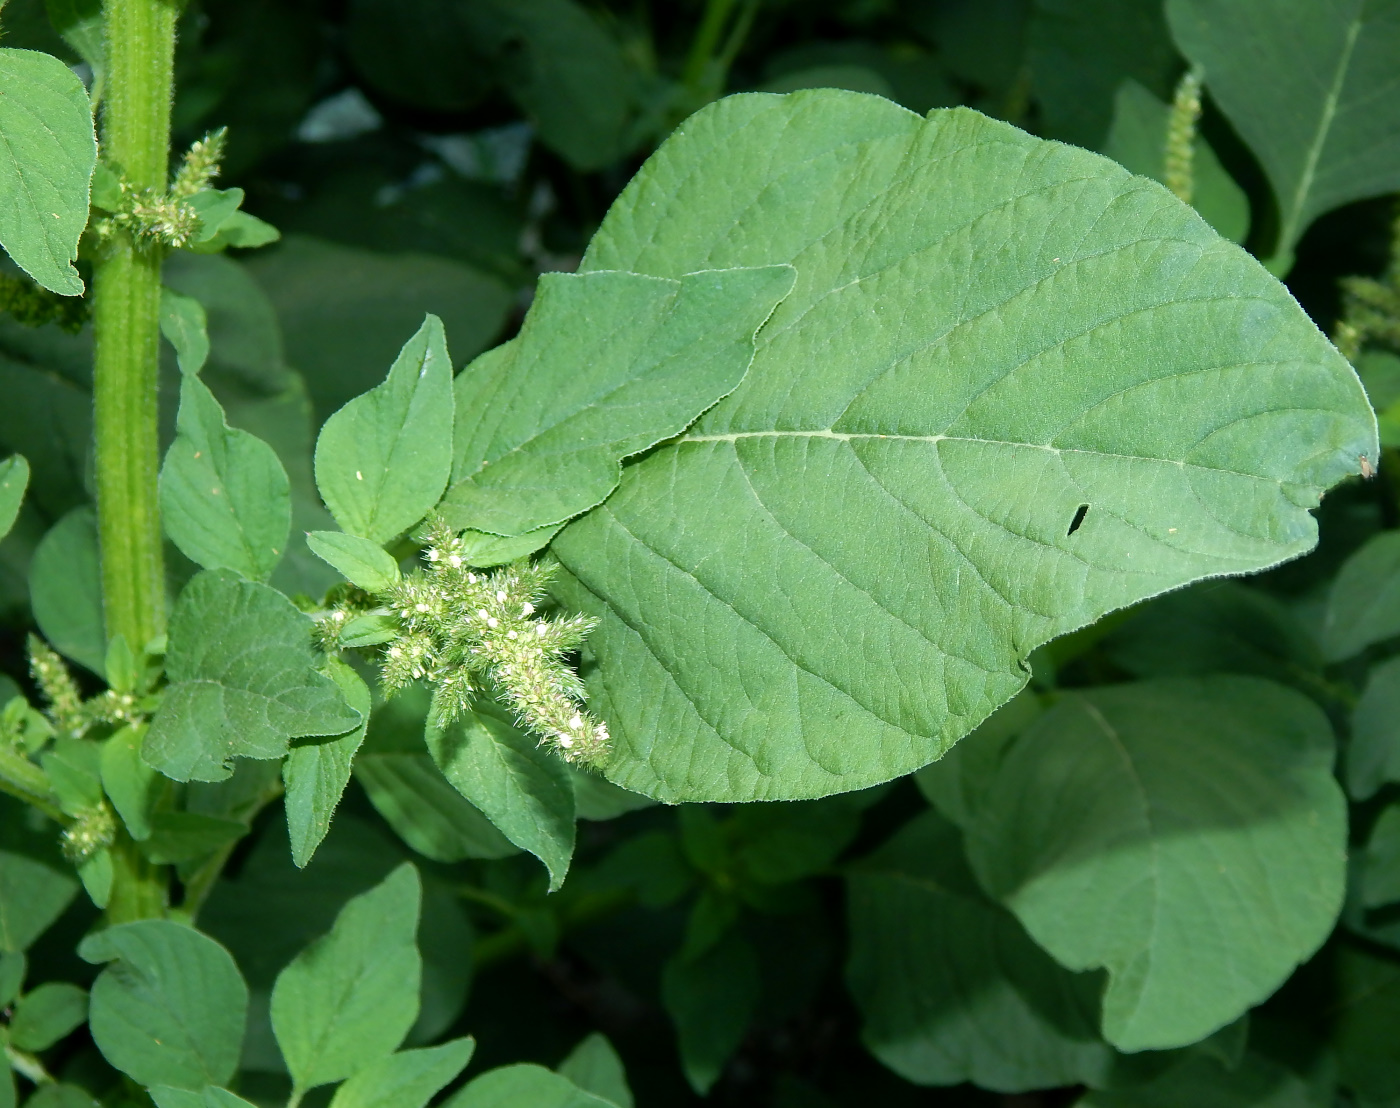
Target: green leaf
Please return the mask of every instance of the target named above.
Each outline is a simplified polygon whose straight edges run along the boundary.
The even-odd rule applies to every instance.
[[[197,374],[204,365],[210,352],[206,313],[202,304],[196,299],[163,287],[161,291],[160,320],[161,333],[175,350],[181,373],[188,375]]]
[[[759,965],[751,943],[732,931],[693,960],[673,956],[662,971],[661,999],[676,1028],[683,1070],[692,1088],[703,1097],[715,1083],[745,1035],[758,1001]]]
[[[347,621],[338,638],[339,646],[346,648],[365,647],[391,642],[401,634],[401,626],[397,618],[391,614],[368,612]]]
[[[42,1085],[34,1093],[25,1103],[24,1108],[101,1108],[99,1102],[89,1093],[79,1086],[63,1083]]]
[[[303,1090],[349,1077],[397,1049],[418,1015],[422,963],[416,943],[421,896],[417,870],[406,863],[393,871],[380,885],[346,903],[330,932],[312,943],[279,974],[271,998],[271,1022],[296,1088]]]
[[[1332,1018],[1332,1035],[1340,1082],[1355,1093],[1358,1103],[1369,1105],[1393,1104],[1400,1095],[1400,1070],[1395,1049],[1396,1036],[1400,1033],[1400,965],[1392,959],[1383,959],[1364,951],[1344,946],[1338,948],[1335,967],[1336,983],[1329,999],[1329,1014]]]
[[[399,1052],[378,1060],[358,1072],[337,1089],[330,1108],[423,1108],[434,1095],[460,1074],[470,1060],[475,1047],[475,1040],[467,1036],[432,1048]]]
[[[626,813],[655,805],[655,801],[650,798],[622,789],[588,771],[575,766],[569,766],[570,774],[573,783],[577,818],[594,821],[604,821],[614,819]]]
[[[469,718],[441,729],[429,718],[425,733],[428,750],[447,781],[515,845],[539,858],[549,872],[549,891],[556,891],[564,882],[575,844],[575,804],[573,786],[564,763],[482,703]]]
[[[889,1068],[916,1084],[951,1085],[969,1080],[981,1087],[1007,1093],[1099,1081],[1107,1071],[1114,1052],[1096,1034],[1098,979],[1065,971],[1037,946],[1011,914],[986,898],[967,869],[957,828],[929,811],[911,822],[874,855],[855,864],[849,873],[850,955],[845,978],[863,1018],[862,1042]]]
[[[504,858],[521,850],[505,837],[480,810],[467,801],[444,777],[431,758],[424,743],[423,721],[427,704],[418,713],[401,711],[407,692],[380,711],[372,723],[370,736],[355,762],[354,773],[378,813],[411,848],[434,861],[452,863],[471,858]]]
[[[9,952],[24,951],[62,914],[77,893],[78,883],[68,874],[60,872],[34,859],[6,851],[0,851],[0,950]]]
[[[339,688],[350,708],[360,714],[360,726],[337,737],[321,739],[303,739],[293,745],[283,766],[286,811],[293,859],[299,869],[307,864],[329,829],[331,819],[349,780],[354,756],[364,739],[370,716],[372,699],[369,688],[350,666],[336,658],[327,658],[326,672]]]
[[[1001,707],[940,759],[918,771],[914,779],[922,794],[939,813],[965,831],[973,825],[1002,758],[1013,739],[1036,719],[1043,709],[1038,697],[1029,689],[1025,689]]]
[[[93,76],[91,99],[94,105],[101,101],[105,80],[106,42],[101,0],[46,0],[47,15],[54,28],[64,40],[92,70]]]
[[[1168,0],[1165,12],[1181,52],[1204,69],[1210,94],[1258,159],[1268,177],[1279,208],[1280,227],[1274,250],[1276,258],[1291,258],[1293,247],[1316,216],[1352,201],[1400,190],[1400,153],[1388,139],[1400,125],[1400,102],[1394,97],[1400,33],[1393,0],[1330,0],[1300,5],[1287,0]]]
[[[1383,811],[1373,828],[1363,856],[1362,903],[1366,908],[1374,908],[1400,901],[1400,806],[1392,805]]]
[[[8,534],[15,522],[28,484],[30,472],[27,460],[21,455],[15,454],[0,464],[0,539]]]
[[[89,1023],[93,1039],[108,1062],[140,1083],[198,1090],[210,1084],[226,1084],[236,1071],[246,1022],[248,991],[231,956],[219,943],[187,926],[160,919],[116,925],[89,935],[78,948],[79,955],[91,963],[111,962],[92,984]]]
[[[281,239],[281,232],[273,225],[243,210],[236,210],[220,224],[217,234],[206,240],[202,240],[191,248],[198,253],[214,253],[229,248],[253,249],[276,242]]]
[[[267,580],[286,551],[291,522],[291,498],[289,480],[273,448],[248,432],[228,427],[223,409],[205,384],[194,375],[186,375],[181,383],[176,439],[168,449],[160,476],[160,507],[166,533],[188,558],[207,569],[230,569],[252,580]]]
[[[41,634],[54,649],[99,675],[104,671],[106,649],[96,517],[91,507],[78,507],[67,513],[48,531],[35,550],[29,569],[29,591],[32,610]]]
[[[192,242],[196,244],[208,243],[214,238],[239,209],[245,197],[244,189],[234,188],[223,190],[206,188],[190,197],[187,202],[199,217],[200,227]]]
[[[1375,450],[1373,419],[1354,374],[1273,277],[1163,189],[1094,154],[1043,141],[964,109],[932,112],[927,120],[869,96],[821,91],[728,98],[699,112],[651,158],[611,210],[589,249],[582,272],[623,269],[674,278],[698,268],[793,263],[800,283],[763,328],[745,381],[679,438],[626,467],[619,490],[551,543],[565,570],[554,589],[563,602],[602,619],[588,643],[592,703],[614,736],[610,780],[663,801],[799,799],[876,784],[931,762],[1026,683],[1023,659],[1038,645],[1116,609],[1199,578],[1261,569],[1309,550],[1317,531],[1308,507]]]
[[[1115,98],[1113,120],[1102,152],[1134,173],[1164,182],[1168,123],[1171,108],[1136,81],[1128,80],[1118,90]],[[1193,206],[1221,236],[1237,243],[1244,242],[1249,230],[1250,212],[1247,196],[1229,175],[1208,143],[1198,133],[1192,145]]]
[[[326,422],[317,441],[315,457],[316,482],[327,505],[344,531],[382,544],[421,520],[440,498],[450,476],[452,461],[452,370],[441,321],[431,314],[400,352],[383,384],[349,402]]]
[[[233,757],[278,758],[287,753],[291,737],[345,734],[362,721],[332,680],[316,672],[308,620],[284,596],[267,586],[238,578],[227,571],[204,571],[191,580],[176,603],[170,620],[166,672],[171,683],[150,725],[141,753],[148,763],[175,780],[222,781],[231,775]]]
[[[105,847],[94,852],[77,866],[77,872],[85,891],[96,908],[105,909],[109,902],[115,878],[115,869],[110,848]]]
[[[160,1086],[146,1090],[158,1108],[257,1108],[253,1104],[225,1089],[214,1086],[210,1086],[199,1092],[173,1088],[166,1086]]]
[[[1400,782],[1400,658],[1392,658],[1373,667],[1368,674],[1367,683],[1352,715],[1351,742],[1346,753],[1346,784],[1349,792],[1355,800],[1369,800],[1386,782]]]
[[[151,819],[149,836],[141,845],[142,851],[149,860],[157,864],[173,864],[198,860],[234,843],[248,833],[248,825],[241,821],[190,811],[166,811],[156,813]]]
[[[619,1108],[610,1102],[581,1089],[565,1077],[537,1065],[521,1063],[494,1069],[480,1075],[445,1103],[443,1108]]]
[[[6,138],[0,149],[0,244],[22,269],[47,289],[64,296],[82,295],[85,286],[71,263],[76,258],[79,239],[88,219],[89,183],[97,153],[91,106],[81,80],[58,58],[36,51],[0,47],[0,81],[6,92],[0,103],[0,131]]]
[[[1194,1043],[1270,995],[1327,937],[1341,906],[1345,881],[1346,808],[1331,770],[1335,743],[1325,715],[1303,695],[1257,678],[1222,676],[1137,683],[1069,694],[1037,720],[1004,757],[968,838],[969,855],[983,887],[1013,910],[1037,942],[1070,970],[1108,969],[1102,1025],[1105,1037],[1121,1050],[1163,1049]]]
[[[88,993],[76,985],[60,982],[49,982],[41,985],[24,995],[15,1006],[9,1027],[10,1042],[19,1049],[32,1052],[45,1050],[86,1021],[88,1008]]]
[[[628,1084],[622,1061],[606,1036],[595,1031],[581,1040],[557,1068],[557,1072],[580,1088],[620,1108],[633,1108],[634,1100]]]
[[[307,542],[312,552],[332,566],[354,585],[372,593],[382,593],[393,587],[400,577],[397,562],[378,544],[354,535],[325,531],[308,533]]]
[[[1123,1089],[1090,1092],[1076,1102],[1075,1108],[1181,1108],[1184,1104],[1197,1108],[1317,1108],[1319,1102],[1302,1079],[1276,1062],[1256,1054],[1248,1054],[1238,1066],[1229,1067],[1202,1052],[1193,1051],[1162,1073]]]
[[[164,778],[141,758],[140,752],[146,729],[143,725],[132,725],[119,729],[102,744],[100,774],[102,788],[133,838],[142,842],[150,837],[152,814],[165,789]]]
[[[454,526],[511,536],[558,524],[600,503],[618,484],[622,460],[675,435],[740,383],[753,357],[753,336],[794,282],[791,266],[695,272],[675,282],[628,273],[548,274],[541,277],[540,290],[517,340],[474,361],[455,381],[454,482],[441,511]]]
[[[1347,559],[1333,581],[1327,604],[1322,631],[1324,651],[1328,661],[1341,661],[1372,645],[1400,635],[1400,529],[1374,535]]]
[[[1160,0],[1035,0],[1027,31],[1027,56],[1034,90],[1048,136],[1097,150],[1109,128],[1114,95],[1125,78],[1134,79],[1156,94],[1165,96],[1180,64],[1169,38]]]
[[[23,952],[6,950],[0,953],[0,1007],[8,1008],[19,993],[24,981],[27,968],[27,960]]]

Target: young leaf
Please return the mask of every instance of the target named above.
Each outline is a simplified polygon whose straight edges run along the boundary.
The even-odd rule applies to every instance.
[[[969,857],[984,888],[1012,909],[1038,943],[1069,969],[1107,968],[1102,1032],[1119,1050],[1165,1049],[1195,1042],[1267,997],[1328,936],[1341,905],[1345,880],[1346,807],[1331,770],[1335,744],[1327,719],[1310,699],[1276,684],[1253,678],[1220,675],[1132,684],[1068,694],[1029,728],[1003,759],[968,838]]]
[[[381,593],[392,587],[399,579],[400,575],[397,563],[379,544],[351,535],[335,532],[318,531],[307,534],[307,544],[316,555],[332,566],[354,585],[372,593]]]
[[[252,580],[267,580],[286,551],[291,522],[291,501],[289,480],[273,448],[252,434],[228,427],[222,407],[202,381],[189,373],[182,379],[176,438],[167,452],[160,476],[160,506],[166,533],[182,552],[205,569],[230,569]]]
[[[855,864],[848,875],[851,948],[845,979],[864,1020],[861,1038],[875,1056],[901,1076],[917,1084],[950,1085],[970,1081],[983,1088],[1007,1093],[1083,1083],[1096,1084],[1108,1071],[1114,1053],[1096,1034],[1098,980],[1064,970],[1033,942],[1011,914],[985,897],[965,865],[958,830],[930,811],[912,821],[874,855]]]
[[[216,234],[211,238],[201,240],[190,247],[195,253],[216,253],[230,247],[252,249],[273,243],[281,239],[281,232],[276,227],[243,210],[237,210],[221,223]]]
[[[1134,173],[1164,182],[1170,106],[1135,81],[1127,80],[1118,90],[1114,100],[1114,116],[1102,152]],[[1250,213],[1247,196],[1229,175],[1208,143],[1198,133],[1192,145],[1194,189],[1191,204],[1221,236],[1235,242],[1244,242],[1249,229]]]
[[[661,992],[663,1002],[676,1027],[683,1070],[692,1088],[702,1096],[706,1095],[743,1039],[757,1004],[759,967],[752,944],[733,932],[694,959],[671,958],[662,973]]]
[[[100,774],[102,787],[132,838],[141,841],[150,838],[152,816],[155,806],[165,789],[165,779],[141,758],[140,751],[146,730],[145,725],[137,724],[121,728],[102,744]]]
[[[460,1074],[470,1060],[475,1047],[475,1040],[467,1036],[432,1048],[398,1052],[378,1060],[356,1073],[336,1090],[330,1108],[423,1108],[434,1095]]]
[[[89,935],[79,947],[79,955],[91,963],[109,962],[91,988],[89,1022],[93,1040],[109,1063],[144,1085],[166,1085],[193,1090],[228,1083],[237,1068],[245,1027],[248,996],[246,986],[231,956],[220,944],[190,927],[162,919],[116,925]]]
[[[567,1078],[535,1064],[516,1064],[490,1070],[478,1076],[444,1104],[442,1108],[620,1108],[610,1102],[580,1088]]]
[[[202,304],[195,298],[181,294],[169,288],[162,288],[161,295],[160,322],[161,333],[175,349],[180,370],[185,375],[196,375],[206,362],[210,351],[206,312]]]
[[[1280,226],[1274,249],[1276,273],[1287,270],[1297,241],[1317,216],[1351,201],[1400,190],[1400,152],[1390,138],[1400,126],[1394,59],[1400,51],[1400,25],[1390,0],[1333,0],[1299,5],[1286,0],[1168,0],[1165,11],[1181,52],[1204,69],[1209,92],[1264,167],[1279,206]]]
[[[76,985],[60,982],[50,982],[41,985],[24,995],[15,1007],[9,1026],[10,1042],[21,1050],[33,1052],[45,1050],[77,1028],[87,1019],[88,993]]]
[[[101,676],[104,670],[106,650],[96,519],[91,507],[79,507],[66,514],[51,528],[35,550],[29,569],[29,591],[32,610],[42,635],[56,650]]]
[[[76,258],[78,242],[88,218],[89,184],[97,153],[91,106],[81,80],[60,60],[43,52],[0,47],[0,83],[6,91],[0,99],[0,132],[6,139],[0,146],[0,243],[16,263],[45,288],[65,296],[82,295],[85,286],[71,262]]]
[[[539,858],[549,872],[549,890],[554,892],[562,885],[573,853],[575,838],[575,809],[573,788],[564,762],[541,748],[530,736],[483,707],[466,720],[439,728],[430,716],[425,733],[429,751],[446,780],[514,844]]]
[[[1347,559],[1333,581],[1324,617],[1322,632],[1324,652],[1329,661],[1341,661],[1376,643],[1400,635],[1400,530],[1390,530],[1373,536]]]
[[[1386,782],[1400,782],[1400,658],[1391,658],[1373,667],[1369,672],[1366,686],[1352,716],[1351,742],[1346,754],[1346,781],[1349,793],[1356,800],[1369,800]]]
[[[519,337],[507,345],[508,356],[487,354],[465,369],[455,382],[454,483],[440,509],[453,525],[512,537],[560,523],[601,502],[618,484],[622,460],[675,435],[739,383],[753,358],[753,336],[792,286],[795,272],[788,266],[696,272],[673,281],[620,272],[546,275]]]
[[[29,466],[27,460],[21,455],[15,454],[0,464],[0,539],[8,534],[16,519],[29,481]]]
[[[633,1108],[634,1100],[627,1081],[623,1063],[608,1038],[595,1031],[581,1040],[557,1068],[557,1072],[585,1091],[591,1093],[620,1108]]]
[[[278,976],[271,997],[271,1022],[296,1089],[305,1090],[351,1076],[397,1049],[418,1015],[422,963],[416,942],[421,894],[417,870],[404,863],[375,888],[347,902],[331,931],[308,946]]]
[[[342,734],[360,725],[361,715],[348,705],[335,682],[316,671],[308,619],[277,591],[222,571],[204,571],[185,587],[171,615],[165,671],[171,683],[150,725],[141,753],[148,763],[175,780],[221,781],[231,775],[233,757],[278,758],[287,753],[290,738]]]
[[[935,111],[926,120],[873,97],[824,90],[727,98],[701,111],[660,148],[618,200],[589,248],[582,272],[623,269],[674,278],[704,266],[796,265],[800,282],[763,329],[745,381],[680,437],[626,468],[618,491],[551,543],[564,568],[554,592],[602,622],[589,639],[591,702],[614,736],[610,780],[664,801],[794,799],[865,787],[929,763],[1026,683],[1023,660],[1034,647],[1115,609],[1198,578],[1264,568],[1311,548],[1317,528],[1307,508],[1376,449],[1374,422],[1355,374],[1272,277],[1161,187],[1091,153],[1045,142],[964,109]]]
[[[94,105],[100,102],[105,81],[106,42],[101,0],[46,0],[47,15],[54,28],[64,40],[93,71],[91,98]]]
[[[452,370],[441,321],[431,314],[399,353],[384,383],[348,403],[326,421],[315,446],[315,474],[323,498],[343,530],[382,544],[418,522],[438,502],[450,476],[452,461]]]
[[[29,857],[0,850],[0,951],[13,952],[24,951],[59,917],[76,895],[78,884],[73,878]]]
[[[325,670],[339,688],[350,708],[360,713],[359,727],[332,738],[303,740],[293,745],[283,765],[284,799],[293,859],[299,869],[307,864],[329,829],[331,819],[349,780],[354,756],[364,739],[370,716],[372,699],[369,689],[351,667],[338,659],[329,658]]]
[[[209,243],[239,210],[245,196],[244,189],[234,188],[223,190],[207,188],[190,197],[188,202],[200,218],[200,229],[192,241],[196,244]]]

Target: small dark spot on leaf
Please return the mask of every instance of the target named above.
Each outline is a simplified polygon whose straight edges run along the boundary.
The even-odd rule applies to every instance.
[[[1078,508],[1068,528],[1067,535],[1073,535],[1081,526],[1086,516],[1089,509],[1089,504],[1081,504]]]

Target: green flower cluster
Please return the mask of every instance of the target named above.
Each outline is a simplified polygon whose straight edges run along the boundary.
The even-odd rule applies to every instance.
[[[583,615],[545,616],[538,613],[553,567],[523,561],[489,572],[469,566],[461,540],[446,524],[435,523],[430,530],[423,569],[402,579],[383,597],[400,624],[401,634],[385,650],[382,679],[386,692],[400,689],[416,679],[427,679],[435,688],[433,713],[440,727],[470,713],[472,700],[489,680],[523,725],[570,762],[597,764],[604,757],[609,739],[607,727],[583,709],[584,688],[564,659],[580,647],[596,621]]]

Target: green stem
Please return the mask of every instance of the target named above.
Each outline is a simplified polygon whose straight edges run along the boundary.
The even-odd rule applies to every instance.
[[[157,496],[158,455],[157,394],[161,252],[157,246],[138,245],[126,231],[118,231],[97,263],[94,279],[96,481],[107,637],[121,634],[138,649],[163,632],[165,615],[164,573]],[[106,0],[107,78],[102,117],[102,153],[132,188],[166,188],[177,5],[173,0]]]
[[[706,8],[689,53],[682,74],[682,81],[687,90],[694,96],[702,95],[708,80],[708,72],[717,50],[727,21],[736,0],[707,0]]]
[[[47,776],[41,768],[16,751],[0,748],[0,790],[28,803],[50,818],[61,824],[67,824],[71,820],[52,802],[50,784]]]
[[[110,848],[114,871],[111,895],[105,911],[106,921],[111,925],[145,919],[162,918],[167,914],[167,888],[166,868],[152,863],[148,860],[126,830],[121,828]]]

